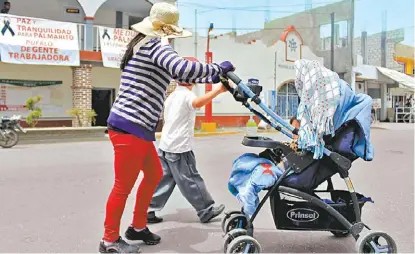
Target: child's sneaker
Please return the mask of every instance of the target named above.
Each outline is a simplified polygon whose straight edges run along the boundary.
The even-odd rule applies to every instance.
[[[225,207],[223,204],[220,205],[216,207],[213,207],[212,212],[210,216],[206,218],[202,218],[204,219],[200,221],[203,223],[209,223],[210,221],[218,216],[224,211]]]
[[[105,243],[102,239],[99,246],[99,252],[102,253],[140,253],[140,247],[137,245],[131,245],[126,242],[120,237],[118,237],[120,238],[116,241],[112,243]]]
[[[163,221],[163,218],[156,216],[155,212],[149,212],[147,215],[147,223],[152,224],[154,224],[159,223]]]
[[[133,241],[143,241],[145,244],[150,245],[154,245],[158,244],[161,240],[160,236],[157,235],[151,232],[147,227],[144,229],[140,231],[136,231],[132,226],[130,226],[125,233],[125,236],[128,240]]]

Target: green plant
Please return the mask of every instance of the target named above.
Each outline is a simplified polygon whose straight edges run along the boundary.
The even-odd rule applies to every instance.
[[[89,109],[86,113],[86,115],[88,122],[92,122],[93,125],[95,125],[96,121],[96,116],[97,116],[96,112],[92,109],[90,111]]]
[[[67,111],[67,115],[68,114],[76,119],[78,123],[78,126],[82,127],[81,114],[81,110],[78,108],[74,108],[72,109]]]
[[[40,96],[36,96],[28,99],[27,100],[25,104],[26,108],[31,112],[27,115],[26,119],[26,123],[32,128],[36,126],[38,122],[42,115],[42,111],[37,105],[41,100],[44,97]]]
[[[97,115],[95,111],[93,109],[89,110],[83,112],[81,109],[77,108],[73,108],[73,109],[67,111],[68,114],[75,118],[78,123],[78,126],[82,128],[83,124],[82,120],[83,116],[86,118],[88,123],[91,122],[95,125],[96,121],[96,117]]]

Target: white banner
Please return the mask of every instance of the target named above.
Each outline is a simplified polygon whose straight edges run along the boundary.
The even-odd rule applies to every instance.
[[[125,29],[104,27],[99,27],[100,44],[103,63],[104,67],[119,68],[121,60],[125,52],[127,46],[130,41],[138,34],[134,31]]]
[[[79,40],[78,39],[77,24],[34,18],[10,15],[6,14],[0,14],[0,57],[2,62],[18,64],[56,65],[72,66],[76,66],[80,64]]]

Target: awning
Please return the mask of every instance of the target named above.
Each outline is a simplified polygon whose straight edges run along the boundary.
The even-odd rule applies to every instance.
[[[377,67],[377,68],[382,74],[398,83],[400,88],[403,88],[408,89],[412,91],[414,91],[415,87],[415,78],[412,77],[400,72],[393,70],[381,67]]]

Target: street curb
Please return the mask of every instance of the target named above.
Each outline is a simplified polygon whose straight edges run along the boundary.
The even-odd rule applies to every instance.
[[[373,129],[377,129],[386,130],[390,130],[388,128],[382,127],[374,126],[370,128]]]
[[[194,134],[194,137],[203,137],[216,136],[233,135],[241,133],[242,132],[234,131],[221,131],[217,132],[198,132]],[[161,133],[156,133],[156,137],[157,139],[161,137]]]
[[[282,134],[281,132],[274,130],[276,131],[261,131],[263,130],[259,131],[260,130],[256,131],[259,133],[272,134]],[[390,130],[389,128],[377,126],[371,126],[371,129],[379,129],[386,130]]]
[[[108,137],[105,135],[101,136],[103,137],[91,137],[81,138],[53,139],[48,139],[28,140],[22,140],[18,142],[18,145],[29,145],[48,144],[56,144],[73,143],[92,142],[108,141]]]

